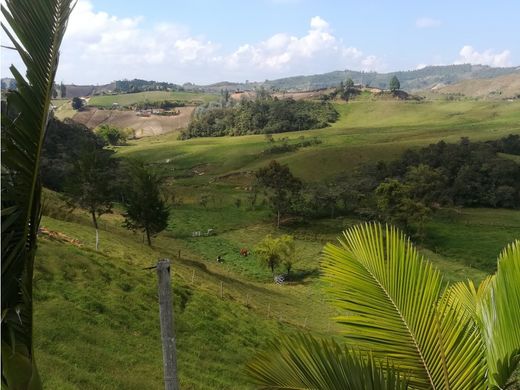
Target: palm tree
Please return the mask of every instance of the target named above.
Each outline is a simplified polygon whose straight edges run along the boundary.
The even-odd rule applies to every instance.
[[[0,8],[9,28],[1,24],[22,60],[26,68],[26,78],[12,65],[10,69],[17,83],[17,90],[9,92],[5,103],[2,107],[2,199],[1,204],[2,228],[2,387],[17,389],[40,389],[41,385],[34,358],[32,328],[32,283],[37,234],[41,212],[40,156],[47,126],[55,73],[58,65],[59,49],[65,31],[68,18],[72,9],[71,0],[7,0]]]
[[[298,338],[294,341],[283,340],[248,365],[248,372],[255,381],[265,388],[326,389],[352,388],[347,385],[361,375],[369,375],[363,368],[368,362],[372,370],[387,378],[392,378],[385,370],[407,380],[403,388],[424,389],[506,389],[510,384],[520,358],[520,242],[516,241],[505,249],[499,257],[497,273],[483,282],[478,289],[470,282],[446,287],[438,270],[422,258],[407,238],[393,226],[384,228],[378,224],[365,224],[347,230],[338,245],[328,244],[324,249],[322,268],[327,291],[332,302],[343,314],[335,319],[343,326],[343,334],[346,346],[344,350],[330,346],[332,342]],[[356,348],[357,353],[350,353],[351,362],[355,362],[357,369],[339,364],[351,348]],[[381,389],[381,384],[367,381],[362,389]],[[307,381],[309,376],[325,379],[321,381]]]

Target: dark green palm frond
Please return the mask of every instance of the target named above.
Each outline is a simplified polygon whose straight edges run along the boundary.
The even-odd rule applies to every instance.
[[[339,246],[329,244],[325,247],[322,266],[329,295],[334,305],[345,313],[337,319],[343,326],[344,335],[348,344],[370,351],[378,358],[389,359],[398,369],[407,374],[414,388],[427,389],[484,389],[484,350],[479,333],[470,318],[460,314],[460,309],[448,304],[446,298],[441,299],[442,283],[440,273],[428,262],[424,261],[407,238],[395,228],[389,227],[384,228],[378,224],[366,224],[347,229]]]
[[[482,300],[478,314],[482,323],[482,331],[486,346],[489,375],[489,383],[492,388],[502,389],[506,388],[513,373],[519,369],[520,355],[520,239],[505,248],[498,258],[498,268],[494,278],[489,285]]]
[[[510,384],[511,378],[519,368],[520,356],[520,241],[517,240],[503,250],[498,259],[498,269],[496,274],[487,278],[476,288],[471,281],[458,283],[450,288],[450,300],[464,308],[465,312],[472,318],[479,329],[485,346],[486,354],[488,386],[492,389],[506,389]]]
[[[32,356],[32,280],[37,231],[40,217],[40,203],[41,187],[39,175],[41,151],[49,116],[50,99],[59,56],[59,49],[71,10],[71,0],[7,0],[0,9],[9,27],[1,24],[26,66],[26,78],[12,65],[10,69],[17,83],[17,90],[8,92],[5,104],[2,108],[2,304],[2,379],[5,386],[16,388],[31,388],[39,383]]]
[[[260,354],[247,366],[247,372],[260,388],[271,389],[309,389],[332,390],[400,390],[408,389],[408,384],[390,367],[386,367],[375,360],[372,356],[359,353],[340,346],[332,340],[319,340],[310,336],[301,335],[290,337],[285,337],[270,345],[267,351]]]

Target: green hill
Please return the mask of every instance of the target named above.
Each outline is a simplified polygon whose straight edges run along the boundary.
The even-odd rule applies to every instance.
[[[439,84],[453,84],[465,80],[469,80],[489,78],[510,74],[518,71],[518,67],[498,68],[480,65],[460,64],[462,65],[430,66],[416,70],[391,72],[389,73],[363,72],[347,70],[330,72],[322,74],[297,76],[273,80],[268,80],[264,82],[243,84],[239,83],[226,83],[226,89],[250,89],[260,86],[282,90],[298,90],[305,91],[333,87],[350,78],[356,83],[378,88],[388,88],[388,83],[392,76],[397,76],[404,91],[416,91],[431,88]],[[218,91],[223,88],[221,83],[204,87],[205,89]]]

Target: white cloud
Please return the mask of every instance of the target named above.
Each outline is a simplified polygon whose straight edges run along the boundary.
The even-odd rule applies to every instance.
[[[473,47],[469,45],[465,45],[459,52],[459,58],[454,62],[457,64],[467,63],[484,65],[488,65],[498,67],[506,67],[512,65],[511,58],[511,52],[508,50],[504,50],[501,52],[496,52],[492,49],[488,49],[482,52],[476,51]]]
[[[309,20],[309,30],[301,36],[295,36],[284,33],[277,33],[260,42],[243,44],[235,49],[227,50],[201,36],[195,36],[184,26],[168,23],[155,24],[150,28],[145,26],[145,21],[142,17],[122,18],[95,10],[90,0],[80,0],[71,16],[61,51],[60,65],[56,80],[68,83],[103,83],[122,78],[140,78],[180,82],[208,83],[225,80],[237,81],[270,79],[301,74],[318,73],[341,69],[378,70],[383,68],[383,62],[373,55],[367,55],[357,48],[348,46],[334,34],[330,24],[318,15]]]
[[[421,17],[416,20],[415,24],[417,28],[430,28],[439,27],[442,23],[440,20],[428,17]]]

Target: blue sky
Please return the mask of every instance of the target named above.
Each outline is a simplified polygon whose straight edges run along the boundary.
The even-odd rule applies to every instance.
[[[113,0],[79,0],[63,44],[61,62],[57,78],[67,83],[105,83],[116,79],[137,77],[182,83],[186,82],[207,83],[225,80],[236,81],[272,79],[294,75],[319,73],[341,69],[388,71],[415,69],[421,66],[460,63],[478,63],[496,66],[520,66],[520,41],[516,30],[520,13],[520,1],[506,0],[492,2],[481,0],[394,1],[242,0],[211,1],[207,0],[171,1],[149,0],[145,2]],[[6,75],[7,64],[16,61],[12,55],[2,50],[2,76]]]

